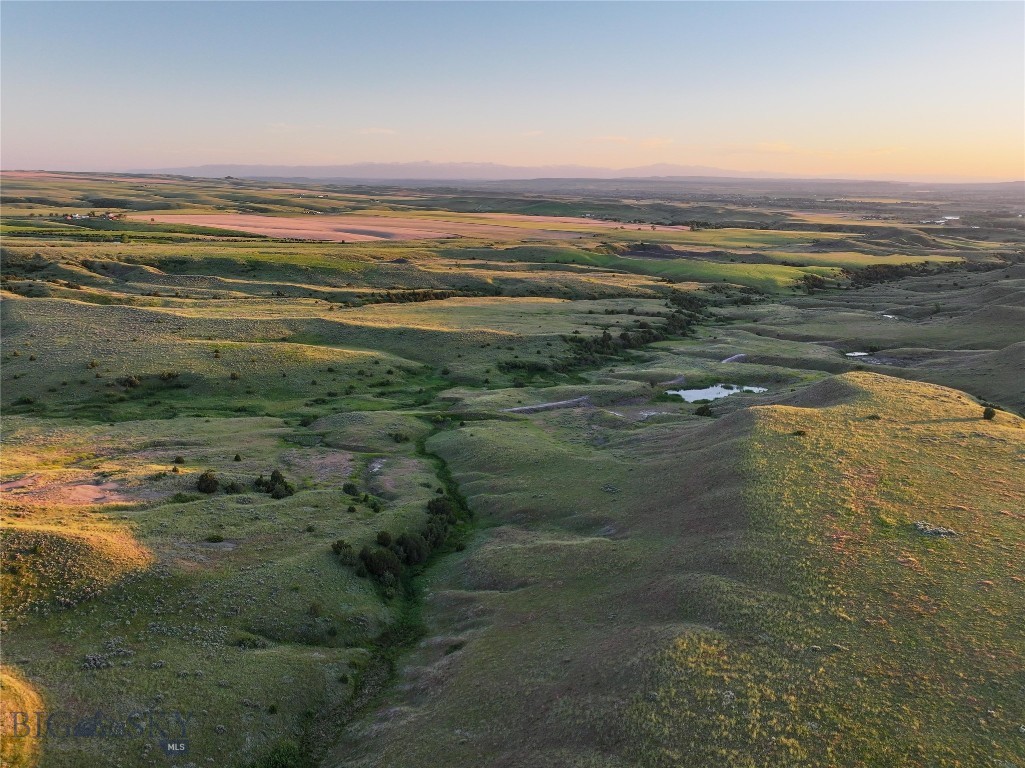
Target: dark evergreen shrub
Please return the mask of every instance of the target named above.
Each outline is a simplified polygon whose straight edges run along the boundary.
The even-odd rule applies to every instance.
[[[419,534],[411,533],[404,533],[398,537],[395,543],[397,547],[401,550],[401,555],[404,562],[409,565],[420,565],[426,561],[430,553],[430,546],[425,538]]]
[[[213,494],[219,489],[219,482],[215,474],[212,470],[207,470],[198,477],[196,487],[198,491],[208,494]]]
[[[360,560],[370,575],[383,582],[387,582],[399,577],[401,573],[402,565],[397,555],[392,550],[379,547],[372,549],[365,547],[360,551]]]

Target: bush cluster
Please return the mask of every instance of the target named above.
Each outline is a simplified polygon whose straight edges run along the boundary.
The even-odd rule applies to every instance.
[[[427,505],[428,519],[419,532],[405,532],[397,536],[385,530],[378,532],[374,546],[363,546],[357,556],[350,542],[340,539],[332,544],[332,550],[342,564],[355,567],[357,575],[371,577],[388,587],[400,579],[405,568],[423,565],[428,559],[431,553],[445,542],[452,526],[459,520],[459,505],[449,497],[441,496],[430,500]]]
[[[634,332],[622,331],[616,338],[606,329],[601,336],[587,337],[564,336],[564,340],[573,346],[574,365],[589,365],[598,363],[603,358],[618,355],[625,351],[638,348],[671,337],[685,336],[690,334],[696,315],[689,311],[672,311],[661,328],[655,328],[643,321]]]
[[[259,491],[270,494],[273,499],[281,499],[293,495],[295,491],[294,487],[286,481],[280,470],[275,469],[271,474],[269,479],[264,478],[261,474],[254,483],[255,488]]]

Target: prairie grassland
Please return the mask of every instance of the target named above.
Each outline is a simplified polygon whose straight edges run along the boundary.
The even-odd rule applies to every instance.
[[[937,254],[925,256],[895,253],[884,255],[868,254],[854,251],[821,253],[812,252],[797,254],[793,252],[774,252],[770,251],[763,255],[777,262],[798,262],[808,265],[854,269],[875,265],[898,265],[931,262],[952,264],[961,261],[959,257]]]
[[[793,355],[800,355],[801,346],[811,342],[845,352],[870,351],[868,360],[850,360],[890,375],[954,386],[1007,407],[1025,408],[1025,394],[1021,385],[1025,372],[1020,330],[1025,322],[1025,271],[1019,264],[1006,269],[908,278],[897,283],[885,283],[855,291],[796,298],[786,303],[730,308],[731,330],[754,334],[771,343],[790,341],[793,352],[789,357],[772,356],[766,347],[752,361],[800,365]]]
[[[721,619],[713,632],[681,634],[667,649],[651,679],[656,695],[636,702],[632,712],[648,744],[660,744],[649,756],[652,765],[674,764],[685,753],[696,764],[760,765],[763,760],[794,765],[847,764],[978,765],[994,759],[1013,762],[1023,756],[1014,680],[1022,673],[1022,637],[1014,628],[1022,608],[1021,538],[1025,492],[1013,469],[1025,447],[1025,422],[1009,413],[984,422],[979,405],[956,391],[918,384],[900,384],[873,374],[850,374],[793,399],[793,405],[751,409],[753,427],[746,459],[752,481],[746,489],[751,528],[734,577],[759,588],[749,606],[714,610]],[[726,606],[730,587],[712,584],[696,600]],[[954,538],[923,535],[912,525],[918,521],[959,532]]]
[[[5,402],[24,413],[79,413],[109,420],[164,418],[177,413],[215,413],[227,409],[241,413],[302,416],[321,412],[314,406],[332,403],[342,407],[381,408],[395,399],[410,403],[448,383],[509,384],[526,365],[539,369],[558,369],[571,350],[565,337],[576,333],[599,334],[606,328],[618,334],[638,326],[645,314],[661,317],[669,312],[658,299],[577,301],[549,298],[459,298],[403,304],[380,304],[338,313],[326,302],[253,300],[246,303],[247,316],[239,317],[239,302],[208,301],[163,308],[86,304],[64,299],[26,299],[14,296],[3,303],[10,348],[5,364],[13,379],[4,389]]]
[[[432,438],[432,448],[446,457],[470,502],[490,522],[464,556],[451,558],[430,580],[433,641],[416,651],[403,674],[399,704],[349,731],[327,765],[417,765],[441,752],[459,766],[502,753],[509,765],[821,765],[825,764],[978,765],[993,755],[1012,762],[1022,757],[1014,680],[1021,674],[1022,645],[1014,624],[1020,612],[1022,487],[1013,468],[1025,448],[1023,420],[1001,411],[992,422],[981,419],[982,407],[957,391],[857,372],[823,382],[776,405],[743,409],[711,425],[689,420],[643,423],[607,420],[602,409],[548,412],[516,421],[479,421]],[[958,530],[956,538],[930,537],[914,529],[917,520]],[[988,468],[976,498],[962,493],[981,464]]]
[[[807,273],[828,277],[837,276],[837,269],[828,267],[792,267],[775,264],[757,264],[710,261],[699,258],[681,258],[677,259],[649,258],[642,255],[620,256],[603,252],[564,248],[551,248],[541,249],[517,247],[503,250],[495,249],[489,258],[529,261],[552,264],[573,264],[617,272],[635,273],[676,281],[707,283],[719,281],[758,289],[772,294],[790,288]]]
[[[173,419],[54,429],[40,418],[8,417],[12,446],[7,450],[23,457],[16,469],[34,482],[4,494],[5,536],[25,537],[44,527],[81,547],[35,545],[38,561],[20,557],[21,539],[6,548],[5,595],[32,597],[30,606],[10,605],[5,652],[58,709],[123,713],[163,707],[203,714],[204,725],[190,734],[191,747],[224,764],[257,758],[310,721],[307,713],[326,712],[362,687],[376,685],[380,672],[371,652],[374,639],[394,623],[401,604],[337,562],[330,545],[342,537],[358,548],[372,543],[379,530],[415,530],[425,518],[424,508],[440,483],[430,462],[420,457],[413,441],[395,442],[394,434],[422,435],[431,428],[415,417],[396,415],[376,422],[365,443],[348,450],[329,447],[336,434],[329,420],[318,433],[268,418]],[[46,765],[84,766],[119,758],[133,765],[147,762],[145,743],[118,744],[102,739],[46,742]],[[296,493],[280,500],[255,490],[253,480],[281,469]],[[66,491],[98,482],[119,501],[74,504]],[[197,477],[212,470],[224,488],[237,484],[234,493],[197,494]],[[146,551],[148,561],[125,579],[132,552]],[[341,490],[342,482],[355,483],[357,496]],[[89,593],[74,590],[95,576]]]
[[[1007,410],[1022,403],[1020,236],[994,196],[964,204],[987,225],[979,230],[936,231],[894,224],[800,222],[792,210],[831,211],[847,202],[813,198],[783,209],[765,193],[711,200],[366,188],[227,180],[5,174],[2,289],[4,593],[15,597],[3,643],[15,702],[86,713],[192,711],[189,760],[238,768],[289,766],[551,766],[970,765],[1023,758],[1014,707],[1023,651],[1014,620],[1021,612],[1021,421]],[[291,242],[153,220],[180,212],[270,217],[283,226],[323,218],[502,227],[502,238],[351,243]],[[148,767],[157,757],[147,740],[58,739],[35,745],[5,740],[27,765]],[[665,391],[725,383],[768,389],[690,404]],[[959,533],[933,537],[913,528],[918,520]],[[870,202],[864,215],[891,215],[887,202]]]
[[[202,228],[217,228],[232,232],[244,232],[264,236],[340,242],[357,242],[397,240],[432,240],[456,238],[493,239],[510,241],[527,239],[560,240],[576,239],[616,228],[614,223],[577,218],[544,216],[518,216],[488,213],[455,215],[445,212],[397,212],[393,210],[377,210],[370,208],[356,213],[312,218],[308,216],[278,216],[235,214],[161,214],[137,216],[133,220]],[[649,231],[669,232],[685,231],[685,228],[649,225]]]

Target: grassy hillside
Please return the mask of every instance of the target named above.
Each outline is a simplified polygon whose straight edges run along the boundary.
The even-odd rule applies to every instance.
[[[681,422],[612,430],[599,410],[586,414],[565,411],[529,417],[530,425],[487,421],[433,439],[475,508],[489,523],[467,555],[448,564],[430,583],[433,636],[404,671],[400,704],[350,733],[328,765],[417,765],[441,753],[449,765],[471,765],[501,754],[502,765],[973,765],[1022,759],[1014,680],[1022,673],[1020,559],[1023,491],[1012,466],[1025,441],[1022,420],[1004,412],[984,422],[981,407],[956,391],[869,374],[851,374],[822,382],[776,405],[745,409],[712,424]],[[951,538],[922,535],[912,525],[919,520],[959,532]],[[980,481],[971,499],[962,490],[972,477]]]

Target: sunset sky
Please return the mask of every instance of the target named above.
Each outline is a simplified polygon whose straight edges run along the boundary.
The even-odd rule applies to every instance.
[[[576,164],[618,167],[671,163],[793,174],[944,180],[1008,180],[1025,178],[1025,49],[1025,4],[1018,2],[711,3],[627,2],[416,3],[14,2],[2,2],[2,165],[5,169],[114,170],[186,166],[206,163],[337,164],[358,162],[461,161],[523,165]]]

